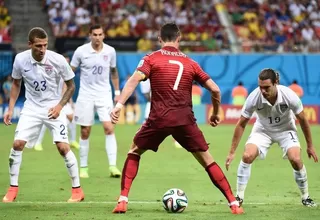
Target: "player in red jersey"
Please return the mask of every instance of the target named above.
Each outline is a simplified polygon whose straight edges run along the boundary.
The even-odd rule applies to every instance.
[[[187,151],[191,152],[198,161],[206,170],[213,184],[223,193],[227,200],[233,214],[242,214],[243,210],[234,196],[227,180],[223,172],[213,158],[208,150],[208,145],[202,133],[198,127],[192,109],[192,100],[191,96],[192,84],[194,80],[201,84],[211,92],[212,96],[213,112],[210,118],[210,125],[214,127],[218,125],[220,120],[218,114],[220,103],[220,91],[218,86],[214,82],[201,68],[196,62],[189,58],[183,53],[178,50],[181,37],[180,31],[176,24],[172,23],[167,23],[161,27],[159,40],[162,46],[162,49],[145,56],[140,62],[136,70],[127,82],[123,90],[119,100],[115,107],[111,113],[111,119],[113,123],[117,123],[119,118],[120,112],[123,105],[138,85],[140,81],[150,79],[152,95],[151,98],[151,109],[149,117],[136,134],[124,165],[122,173],[121,188],[121,193],[117,205],[112,213],[125,213],[127,209],[128,195],[133,181],[137,174],[141,155],[147,150],[157,151],[160,144],[167,136],[172,135]]]

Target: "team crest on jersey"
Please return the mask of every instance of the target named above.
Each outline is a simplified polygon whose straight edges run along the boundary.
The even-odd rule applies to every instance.
[[[45,71],[49,76],[53,71],[53,66],[49,65],[46,65],[45,67]]]
[[[288,105],[286,104],[280,104],[280,108],[281,112],[285,112],[288,108]]]
[[[103,56],[104,61],[108,61],[108,56],[106,55]]]

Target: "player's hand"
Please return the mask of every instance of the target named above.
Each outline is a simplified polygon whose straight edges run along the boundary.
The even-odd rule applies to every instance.
[[[5,125],[7,125],[7,126],[12,124],[11,121],[13,112],[11,111],[7,111],[4,115],[3,122],[4,120]]]
[[[117,103],[119,101],[120,95],[115,95],[114,98],[114,102]]]
[[[308,147],[310,146],[307,147],[307,153],[310,160],[312,156],[313,160],[314,158],[314,162],[318,162],[318,158],[314,148],[313,146]]]
[[[54,119],[58,118],[62,109],[62,106],[59,104],[54,107],[49,109],[48,114],[49,119]]]
[[[117,122],[118,122],[121,110],[121,108],[119,108],[115,107],[110,114],[111,120],[111,121],[113,124],[117,124]]]
[[[220,119],[218,115],[211,115],[209,119],[209,124],[214,127],[215,127],[220,123]]]
[[[235,156],[235,153],[229,153],[229,155],[228,155],[225,163],[226,169],[227,171],[229,168],[229,167]]]

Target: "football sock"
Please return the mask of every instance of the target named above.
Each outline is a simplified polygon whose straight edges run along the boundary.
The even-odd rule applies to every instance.
[[[106,152],[108,157],[109,165],[110,166],[116,166],[117,154],[117,146],[115,134],[110,134],[112,135],[106,135],[106,141],[105,139],[106,148]]]
[[[72,142],[76,141],[76,124],[72,122],[71,121],[68,125],[68,126],[70,133],[69,138],[70,142]]]
[[[78,187],[80,186],[79,173],[78,165],[76,157],[72,151],[70,149],[69,151],[64,157],[65,163],[68,170],[68,172],[72,180],[72,187]]]
[[[138,172],[140,156],[135,154],[131,154],[129,153],[125,162],[122,172],[121,187],[121,191],[120,196],[127,197],[129,197],[128,196],[132,183]]]
[[[80,144],[79,142],[80,146],[79,152],[80,158],[80,167],[87,167],[88,165],[88,161],[89,145],[89,139],[84,140],[80,138]]]
[[[214,162],[207,166],[205,170],[206,170],[212,182],[224,195],[230,204],[236,200],[233,194],[230,186],[229,183],[220,167],[219,166],[216,162]]]
[[[302,169],[299,171],[293,170],[295,180],[301,193],[301,198],[303,199],[307,199],[309,195],[308,191],[308,187],[307,174],[305,166],[303,165]]]
[[[39,136],[37,140],[36,145],[41,145],[46,131],[46,126],[44,125],[42,125],[42,127],[40,131]]]
[[[247,184],[251,174],[251,164],[244,163],[241,159],[238,169],[237,176],[237,194],[242,200],[244,197],[244,195]]]
[[[21,163],[22,159],[22,151],[17,151],[12,148],[10,152],[9,159],[9,167],[10,181],[10,185],[13,186],[18,186],[18,180],[20,168]]]

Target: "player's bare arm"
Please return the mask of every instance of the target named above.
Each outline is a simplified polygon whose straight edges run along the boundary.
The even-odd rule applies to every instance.
[[[20,93],[21,87],[21,79],[13,79],[12,86],[10,93],[10,97],[8,110],[5,114],[4,117],[4,121],[5,125],[10,125],[14,107],[17,99]]]
[[[304,111],[303,111],[296,115],[296,117],[299,122],[305,138],[307,145],[307,153],[309,158],[313,158],[315,162],[318,162],[318,158],[314,147],[313,144],[310,127],[308,121],[305,116]]]
[[[111,77],[111,81],[113,85],[115,92],[115,96],[114,100],[117,102],[119,99],[120,92],[119,85],[119,75],[116,67],[111,67],[110,70]]]
[[[219,111],[221,102],[221,95],[220,90],[218,86],[212,79],[208,79],[203,86],[211,92],[211,98],[213,109],[212,114],[210,117],[210,125],[214,127],[218,125],[220,121],[219,115]]]
[[[54,107],[50,109],[49,108],[49,113],[48,115],[49,119],[55,119],[59,117],[61,109],[62,109],[71,98],[74,93],[75,89],[75,86],[74,81],[75,80],[71,79],[67,81],[65,81],[66,87],[67,87],[65,92],[64,93],[62,98],[58,104]]]
[[[120,112],[124,104],[132,94],[140,82],[144,80],[146,76],[145,75],[145,74],[140,71],[138,71],[136,70],[133,75],[129,78],[125,85],[119,98],[118,102],[115,107],[111,113],[111,120],[113,124],[116,124],[117,123],[119,118]]]
[[[248,123],[250,119],[246,118],[242,116],[241,116],[239,120],[236,125],[233,136],[232,141],[231,147],[229,151],[229,155],[227,156],[226,163],[225,165],[227,170],[228,170],[231,163],[235,156],[235,153],[240,141],[246,126]]]

